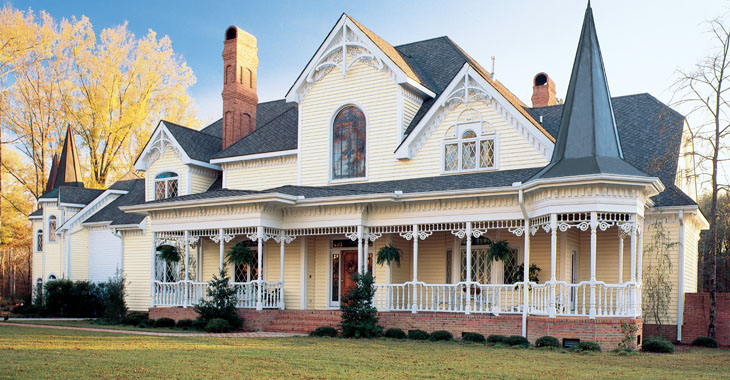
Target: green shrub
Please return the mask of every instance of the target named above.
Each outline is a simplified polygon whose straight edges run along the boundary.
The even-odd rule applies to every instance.
[[[401,339],[406,339],[407,335],[406,334],[402,329],[396,328],[391,328],[387,330],[386,330],[384,334],[384,336],[388,338]]]
[[[462,341],[468,342],[481,343],[485,343],[486,339],[482,334],[470,332],[464,332],[462,335]]]
[[[155,327],[162,328],[170,328],[175,326],[175,322],[173,319],[164,317],[160,318],[155,321]]]
[[[642,350],[647,352],[662,353],[674,353],[674,347],[672,343],[660,337],[651,336],[645,338],[642,345]]]
[[[204,330],[206,325],[207,325],[207,321],[206,321],[202,319],[197,319],[193,321],[192,328],[196,330],[200,330],[200,331]]]
[[[202,300],[193,309],[199,314],[201,319],[210,322],[214,319],[222,319],[226,320],[231,328],[238,328],[242,326],[243,322],[242,318],[238,316],[236,309],[236,291],[233,287],[229,286],[229,279],[226,269],[221,269],[218,275],[213,275],[213,279],[209,283],[206,300]]]
[[[587,351],[600,352],[601,348],[597,343],[589,341],[580,341],[574,350],[578,351],[582,351],[580,352]]]
[[[415,340],[428,340],[430,335],[425,331],[418,329],[414,329],[416,330],[409,330],[408,333],[408,339]]]
[[[372,304],[372,300],[375,294],[374,279],[370,273],[355,273],[353,277],[355,284],[344,296],[341,303],[341,324],[342,336],[350,338],[370,338],[379,336],[382,332],[382,326],[378,326],[377,310]]]
[[[432,332],[429,338],[430,341],[448,341],[453,340],[453,336],[450,332],[443,330]]]
[[[313,331],[309,334],[310,336],[319,337],[336,337],[338,333],[336,329],[332,327],[328,326],[321,326],[323,327],[319,327]]]
[[[148,318],[148,313],[136,312],[131,312],[123,317],[120,321],[121,324],[134,326],[139,325],[142,321],[146,321]]]
[[[535,343],[536,348],[537,347],[547,347],[560,348],[560,343],[558,339],[554,337],[550,336],[544,336],[539,338],[538,338]]]
[[[155,320],[151,319],[143,319],[135,326],[141,328],[146,328],[153,327],[155,324]]]
[[[194,323],[194,321],[190,319],[181,319],[176,322],[175,327],[186,330],[192,328]]]
[[[43,309],[44,314],[54,317],[71,317],[94,318],[102,316],[103,310],[103,289],[95,284],[88,281],[71,281],[67,279],[59,279],[54,281],[50,281],[45,284],[43,294]]]
[[[718,347],[718,343],[717,342],[714,338],[708,337],[698,337],[690,344],[694,346],[699,346],[712,348],[716,348]]]
[[[125,287],[124,282],[125,282],[120,270],[118,270],[113,277],[112,277],[106,282],[99,284],[101,292],[101,302],[103,309],[103,317],[113,323],[119,323],[124,317],[127,311],[127,307],[124,299]]]
[[[526,338],[522,336],[515,335],[507,338],[506,337],[505,343],[511,346],[520,346],[529,347],[529,342]]]
[[[209,321],[205,327],[205,331],[211,333],[226,333],[231,331],[230,323],[226,320],[221,318],[214,318]]]
[[[502,335],[489,335],[486,340],[487,340],[487,343],[492,344],[502,343],[506,343],[507,337]]]

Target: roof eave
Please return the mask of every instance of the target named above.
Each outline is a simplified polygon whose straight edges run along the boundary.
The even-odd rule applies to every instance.
[[[266,193],[264,194],[252,194],[229,197],[219,197],[213,198],[176,201],[148,204],[144,204],[124,206],[119,207],[121,211],[147,215],[153,211],[158,211],[177,208],[202,207],[251,203],[274,202],[286,204],[295,204],[297,197],[286,194],[278,193]]]

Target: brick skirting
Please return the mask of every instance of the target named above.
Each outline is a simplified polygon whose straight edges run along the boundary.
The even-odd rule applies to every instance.
[[[709,321],[710,297],[709,293],[685,293],[684,318],[682,328],[682,343],[691,343],[695,338],[700,337],[707,336]],[[730,346],[730,293],[716,293],[716,310],[715,314],[716,318],[715,324],[716,338],[719,345]]]
[[[513,335],[521,335],[522,316],[506,314],[491,316],[487,314],[438,313],[420,312],[415,314],[408,312],[378,312],[379,324],[386,328],[399,328],[405,331],[419,329],[431,332],[445,329],[458,338],[465,332],[476,332],[486,336],[495,334],[508,336]],[[624,337],[620,327],[623,322],[638,325],[637,337],[642,335],[642,319],[598,318],[592,320],[580,317],[562,317],[552,318],[536,316],[528,316],[528,340],[533,343],[537,338],[547,335],[553,336],[561,340],[565,338],[597,342],[605,350],[614,349]],[[337,310],[266,310],[238,309],[239,315],[244,318],[244,331],[265,331],[307,333],[321,326],[339,327],[341,312]],[[192,308],[168,307],[150,308],[150,318],[155,319],[166,317],[174,319],[193,319],[198,317]]]

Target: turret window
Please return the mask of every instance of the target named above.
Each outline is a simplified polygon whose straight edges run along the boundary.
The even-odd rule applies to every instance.
[[[57,219],[57,218],[53,215],[49,217],[48,227],[49,235],[49,239],[48,237],[49,242],[56,242]]]
[[[170,198],[178,196],[178,174],[171,172],[165,172],[158,175],[157,176],[154,181],[155,196],[155,200]]]
[[[36,235],[36,247],[38,252],[42,252],[43,250],[43,231],[42,229],[38,229]]]
[[[331,179],[336,180],[358,178],[362,178],[366,176],[366,122],[364,113],[356,107],[352,106],[346,106],[337,113],[333,122],[332,143],[332,168]]]

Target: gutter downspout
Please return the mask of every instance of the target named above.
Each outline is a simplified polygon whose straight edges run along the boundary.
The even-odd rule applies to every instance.
[[[685,241],[684,226],[684,213],[681,209],[678,214],[679,226],[678,257],[678,291],[677,314],[677,341],[681,342],[682,338],[683,310],[684,312],[684,274],[685,268],[684,264],[685,248],[684,239]]]
[[[524,218],[524,233],[523,274],[523,302],[522,325],[522,336],[527,338],[527,321],[529,301],[529,269],[530,247],[530,232],[529,219],[524,202],[524,198],[523,189],[520,182],[520,188],[518,194],[518,202]]]

